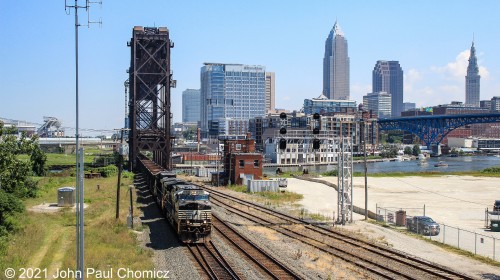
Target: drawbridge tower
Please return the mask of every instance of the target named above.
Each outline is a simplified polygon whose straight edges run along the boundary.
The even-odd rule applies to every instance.
[[[141,151],[150,151],[153,155],[153,161],[169,170],[172,168],[171,157],[171,134],[170,130],[171,120],[171,112],[170,91],[171,87],[175,87],[176,81],[172,79],[172,73],[170,67],[170,49],[174,46],[169,37],[169,30],[165,27],[147,27],[135,26],[133,29],[132,40],[126,44],[131,48],[131,59],[129,72],[129,122],[130,126],[129,141],[129,157],[132,170],[137,166],[137,157]]]

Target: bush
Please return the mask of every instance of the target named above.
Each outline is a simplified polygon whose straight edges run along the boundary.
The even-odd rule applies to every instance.
[[[335,169],[333,170],[332,170],[322,173],[323,176],[338,176],[338,171],[339,170]]]
[[[116,166],[112,165],[108,165],[108,166],[100,168],[99,169],[100,174],[101,172],[101,176],[106,177],[110,177],[116,175],[118,171],[118,168]]]
[[[5,236],[10,232],[16,229],[18,225],[17,224],[17,220],[12,216],[16,213],[24,212],[24,206],[19,198],[13,195],[0,190],[0,237]]]
[[[123,171],[122,174],[123,178],[134,178],[134,174],[133,172]]]
[[[491,168],[487,168],[481,171],[483,173],[500,173],[500,167],[489,167]]]

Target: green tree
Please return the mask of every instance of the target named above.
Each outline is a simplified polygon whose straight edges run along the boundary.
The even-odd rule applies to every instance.
[[[412,148],[408,146],[404,148],[404,154],[407,155],[411,155],[412,153]]]
[[[18,132],[16,128],[12,127],[5,128],[3,122],[0,122],[0,236],[4,236],[8,232],[14,229],[15,221],[13,217],[14,213],[23,211],[23,207],[20,198],[32,197],[36,196],[37,186],[36,182],[32,179],[32,175],[42,175],[45,171],[45,166],[46,156],[39,148],[37,136],[27,137],[24,133],[17,137]],[[29,155],[29,160],[21,159],[20,154]]]
[[[414,145],[412,150],[412,154],[415,156],[419,156],[417,155],[421,154],[420,146],[418,145]]]
[[[384,147],[384,149],[385,150],[381,151],[380,156],[384,158],[392,158],[396,157],[398,153],[398,149],[397,148],[393,146],[388,146],[390,147]]]

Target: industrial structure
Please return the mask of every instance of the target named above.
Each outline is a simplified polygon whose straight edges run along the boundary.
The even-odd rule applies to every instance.
[[[50,117],[44,116],[43,119],[44,119],[44,123],[37,131],[38,136],[42,138],[43,137],[51,138],[54,137],[60,137],[64,136],[64,132],[65,132],[64,128],[61,127],[62,125],[61,121],[54,117]]]
[[[152,151],[154,161],[170,171],[172,165],[170,160],[171,146],[171,135],[170,131],[171,115],[170,88],[175,87],[176,81],[172,79],[172,72],[170,68],[170,49],[174,46],[169,37],[169,30],[165,27],[148,27],[134,26],[131,41],[126,44],[131,47],[131,63],[128,71],[130,92],[129,99],[129,119],[130,123],[129,150],[129,156],[131,163],[131,168],[135,169],[137,165],[137,157],[140,151]]]

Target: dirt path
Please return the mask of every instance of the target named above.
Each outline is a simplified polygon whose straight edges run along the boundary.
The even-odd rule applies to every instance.
[[[60,244],[52,259],[50,267],[48,269],[48,279],[52,279],[52,276],[55,275],[56,271],[61,268],[62,264],[63,261],[67,251],[67,249],[70,244],[68,240],[69,233],[70,234],[75,232],[73,230],[72,232],[69,228],[65,228],[63,232],[61,233],[60,238]]]
[[[50,248],[57,240],[60,236],[61,232],[54,231],[49,234],[46,235],[42,244],[42,245],[31,258],[26,267],[31,268],[39,268],[42,261]]]

